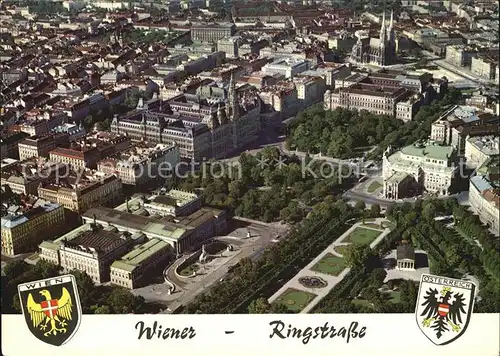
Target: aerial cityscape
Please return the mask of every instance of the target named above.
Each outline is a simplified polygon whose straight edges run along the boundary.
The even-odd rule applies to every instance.
[[[305,313],[414,313],[423,273],[470,281],[476,286],[474,313],[500,313],[500,198],[499,3],[495,0],[275,0],[169,0],[165,1],[7,0],[0,2],[1,235],[2,313],[22,314],[18,290],[19,284],[66,274],[75,276],[83,314],[256,314]]]

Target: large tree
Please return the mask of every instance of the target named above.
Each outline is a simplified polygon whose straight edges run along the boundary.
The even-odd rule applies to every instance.
[[[348,245],[345,251],[345,255],[346,263],[349,267],[354,268],[360,268],[364,266],[364,262],[370,251],[370,247],[366,245],[357,243],[353,243]]]
[[[271,309],[271,305],[268,302],[266,298],[260,298],[252,301],[248,307],[248,312],[251,314],[265,314],[269,313]]]

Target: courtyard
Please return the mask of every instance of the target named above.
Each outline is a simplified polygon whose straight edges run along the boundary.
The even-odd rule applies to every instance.
[[[291,311],[295,312],[299,312],[307,306],[316,296],[315,294],[309,292],[298,290],[293,288],[289,288],[278,297],[273,303],[278,303],[284,305]]]
[[[313,271],[331,275],[338,276],[345,268],[345,261],[342,257],[336,256],[331,253],[326,253],[323,258],[314,265],[311,269]]]

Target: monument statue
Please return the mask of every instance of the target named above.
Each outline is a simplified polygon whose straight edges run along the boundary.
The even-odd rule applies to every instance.
[[[208,254],[207,253],[205,249],[205,244],[202,245],[201,253],[199,258],[199,262],[204,263],[206,259]]]

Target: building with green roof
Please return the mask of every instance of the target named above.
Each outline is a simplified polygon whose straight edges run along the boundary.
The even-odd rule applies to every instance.
[[[178,255],[187,252],[197,248],[206,240],[223,232],[226,227],[227,218],[225,212],[220,210],[208,208],[202,208],[190,215],[179,217],[165,216],[161,217],[155,216],[146,216],[120,210],[103,207],[89,209],[82,217],[85,222],[90,223],[94,222],[103,226],[112,226],[116,228],[120,231],[127,231],[133,234],[142,233],[149,239],[157,238],[170,244]]]
[[[173,250],[170,244],[157,238],[153,238],[145,243],[137,246],[131,251],[118,260],[112,263],[110,276],[111,282],[126,288],[133,289],[142,286],[147,276],[157,267],[164,268],[168,262],[168,260],[173,258]]]
[[[145,235],[141,233],[133,234],[124,231],[120,231],[112,226],[104,226],[97,224],[89,223],[81,226],[53,241],[43,241],[39,246],[41,259],[51,262],[62,267],[63,271],[68,272],[75,269],[85,272],[96,283],[103,283],[110,280],[110,266],[114,260],[127,253],[132,246],[145,240]]]
[[[383,174],[384,185],[383,194],[386,199],[398,199],[426,192],[441,195],[449,195],[450,189],[459,169],[455,147],[448,145],[444,145],[434,142],[417,142],[407,146],[398,151],[394,151],[390,148],[384,153],[383,162]]]

